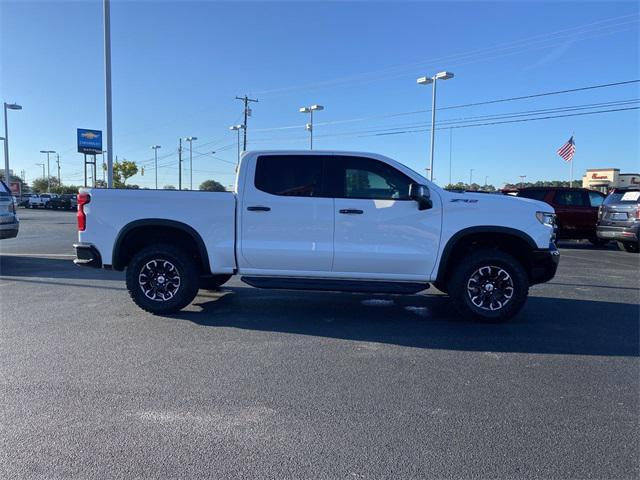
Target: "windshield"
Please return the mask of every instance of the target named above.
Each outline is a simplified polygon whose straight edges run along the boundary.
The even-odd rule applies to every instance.
[[[619,203],[626,204],[640,204],[640,191],[634,190],[630,190],[626,191],[622,190],[611,192],[604,201],[604,205],[619,204]]]

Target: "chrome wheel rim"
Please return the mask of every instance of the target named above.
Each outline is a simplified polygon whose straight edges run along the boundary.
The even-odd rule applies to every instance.
[[[514,285],[511,276],[502,268],[495,266],[482,266],[475,271],[470,277],[467,284],[467,293],[472,304],[483,310],[496,311],[501,309],[511,301],[514,293]]]
[[[151,300],[161,302],[171,300],[175,295],[180,287],[181,281],[179,272],[175,265],[164,259],[155,259],[146,263],[141,270],[138,278],[140,287],[145,296]]]

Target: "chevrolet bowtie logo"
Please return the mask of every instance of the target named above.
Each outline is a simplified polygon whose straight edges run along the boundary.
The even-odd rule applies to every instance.
[[[92,132],[86,132],[81,134],[81,137],[91,140],[96,138],[100,136],[99,135]]]

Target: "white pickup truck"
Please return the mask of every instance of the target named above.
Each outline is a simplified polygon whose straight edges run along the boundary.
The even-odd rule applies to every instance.
[[[442,189],[404,165],[380,154],[331,151],[254,151],[243,154],[233,192],[193,192],[189,191],[81,189],[78,199],[79,243],[75,244],[77,264],[126,271],[126,283],[131,298],[141,308],[158,315],[178,311],[194,300],[199,288],[217,288],[235,274],[253,287],[268,288],[411,294],[427,289],[431,283],[451,297],[453,305],[465,316],[488,321],[504,320],[516,314],[524,305],[530,285],[550,280],[556,271],[560,255],[554,244],[554,210],[547,203],[501,195],[448,192]]]

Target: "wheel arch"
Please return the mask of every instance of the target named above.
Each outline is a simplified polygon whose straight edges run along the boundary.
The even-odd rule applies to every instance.
[[[196,257],[197,263],[203,274],[211,274],[207,249],[201,235],[192,227],[182,222],[166,219],[150,218],[132,221],[123,227],[119,232],[114,243],[112,254],[112,267],[116,270],[124,270],[134,254],[142,248],[153,243],[170,243],[179,245],[189,251]]]
[[[450,238],[443,249],[438,268],[435,284],[446,286],[456,261],[474,249],[484,247],[496,248],[513,256],[522,263],[530,277],[531,275],[531,252],[538,248],[533,238],[523,231],[509,227],[497,226],[474,226],[459,231]]]

